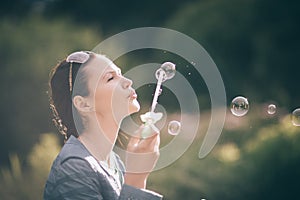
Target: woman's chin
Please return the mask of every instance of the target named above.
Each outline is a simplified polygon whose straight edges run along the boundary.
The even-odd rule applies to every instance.
[[[132,114],[139,111],[140,110],[140,106],[139,102],[135,99],[131,102],[130,101],[129,110],[129,114]]]

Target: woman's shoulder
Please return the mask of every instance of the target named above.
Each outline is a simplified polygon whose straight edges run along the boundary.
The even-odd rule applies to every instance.
[[[79,140],[73,136],[71,136],[64,145],[61,150],[57,158],[62,162],[66,162],[65,161],[73,158],[78,159],[84,159],[85,157],[91,155]]]
[[[48,181],[53,182],[66,182],[70,181],[86,179],[89,177],[93,179],[97,178],[95,167],[95,163],[91,155],[80,142],[74,137],[70,137],[68,141],[64,145],[59,154],[54,161],[52,165],[48,179]]]
[[[53,164],[48,178],[46,184],[44,194],[45,199],[65,199],[61,197],[65,197],[68,199],[78,198],[82,196],[82,199],[88,198],[84,195],[88,194],[94,197],[101,197],[101,182],[102,178],[91,168],[89,162],[80,155],[76,155],[71,155],[58,157]]]
[[[86,171],[88,173],[93,171],[88,160],[86,158],[91,156],[90,154],[85,148],[80,141],[75,138],[75,137],[71,136],[64,145],[60,152],[54,161],[52,165],[51,172],[55,172],[60,174],[63,175],[75,174],[78,172],[82,173]]]
[[[70,174],[70,173],[75,174],[78,172],[82,173],[86,172],[87,173],[92,173],[97,172],[104,175],[106,174],[100,166],[99,163],[79,140],[73,136],[71,136],[64,145],[56,159],[53,164],[52,168],[56,168],[61,170],[63,173],[65,170],[65,173]]]

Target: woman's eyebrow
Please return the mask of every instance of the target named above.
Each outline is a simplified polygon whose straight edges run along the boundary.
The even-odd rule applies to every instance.
[[[114,74],[121,75],[121,70],[119,69],[117,70],[109,70],[103,73],[103,74],[102,78],[104,79],[105,78],[107,74],[111,74],[116,75]]]
[[[112,73],[121,74],[121,70],[118,66],[114,65],[113,65],[109,67],[105,73]]]
[[[104,73],[105,74],[121,74],[121,70],[110,70]]]

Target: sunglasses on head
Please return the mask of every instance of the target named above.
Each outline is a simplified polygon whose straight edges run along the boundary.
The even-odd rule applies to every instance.
[[[88,51],[79,51],[71,54],[66,58],[66,62],[70,63],[69,74],[69,78],[68,76],[69,82],[69,90],[71,95],[72,95],[73,85],[72,77],[73,63],[83,64],[87,62],[89,59],[92,52]]]

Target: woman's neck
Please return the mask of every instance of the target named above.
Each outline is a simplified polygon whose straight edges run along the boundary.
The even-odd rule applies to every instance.
[[[88,120],[89,122],[90,123],[85,125],[85,129],[82,134],[81,133],[78,139],[83,143],[83,144],[98,161],[105,161],[108,159],[111,152],[114,146],[118,133],[120,125],[120,123],[116,122],[113,117],[108,117],[96,116],[97,120]]]

